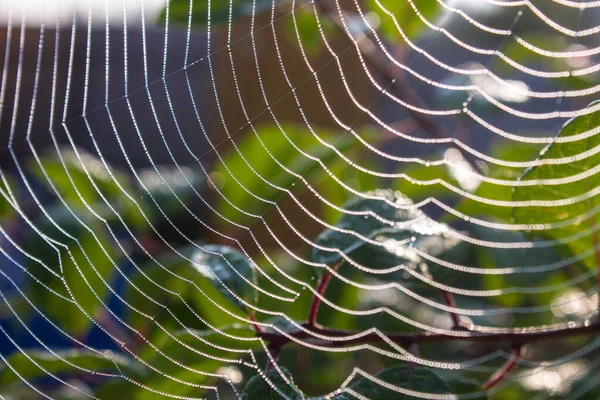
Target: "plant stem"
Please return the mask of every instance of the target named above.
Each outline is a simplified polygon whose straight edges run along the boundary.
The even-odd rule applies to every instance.
[[[444,290],[440,289],[440,292],[443,298],[445,303],[447,306],[455,308],[456,307],[456,303],[454,298],[452,294]],[[448,311],[453,323],[453,329],[457,329],[461,327],[461,322],[460,318],[456,313],[449,311]]]
[[[600,333],[600,321],[586,320],[577,324],[569,326],[564,324],[547,327],[533,327],[526,329],[501,329],[477,328],[460,335],[445,334],[428,332],[416,333],[390,333],[385,335],[391,341],[402,346],[409,347],[413,344],[452,342],[493,343],[509,343],[515,348],[531,343],[573,336],[590,335]],[[273,345],[283,346],[295,339],[303,339],[324,347],[341,347],[369,343],[384,343],[383,334],[371,332],[358,337],[359,331],[347,331],[316,327],[309,327],[307,323],[302,326],[310,329],[309,331],[301,330],[286,333],[286,335],[276,332],[263,331],[256,335],[268,341]],[[328,340],[315,337],[314,333],[324,336],[329,336],[336,339]]]
[[[482,390],[487,390],[495,386],[499,383],[518,365],[518,361],[521,357],[522,353],[522,346],[517,347],[513,348],[509,357],[505,363],[501,366],[499,370],[494,373],[486,382],[481,385]]]
[[[254,329],[257,334],[263,331],[262,327],[256,323],[252,323],[252,325]],[[257,322],[256,318],[253,312],[250,312],[248,316],[249,316],[250,321],[255,322]]]
[[[317,294],[314,295],[309,311],[307,322],[307,326],[310,328],[315,327],[317,318],[318,310],[321,302],[321,298],[317,295],[323,295],[326,290],[329,283],[333,275],[332,271],[328,270],[321,278],[317,286]],[[344,260],[341,260],[331,267],[332,270],[335,271],[340,267]]]

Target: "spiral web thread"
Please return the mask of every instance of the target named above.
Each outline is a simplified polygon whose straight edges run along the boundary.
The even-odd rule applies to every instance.
[[[446,261],[416,247],[410,249],[419,257],[446,270],[446,275],[520,276],[520,285],[489,289],[471,288],[400,265],[384,270],[362,264],[337,248],[324,247],[309,236],[292,210],[314,224],[392,250],[410,247],[410,240],[385,243],[327,222],[317,210],[325,208],[343,215],[356,215],[393,226],[420,226],[427,217],[421,210],[437,209],[435,220],[454,215],[461,225],[431,223],[447,237],[482,251],[492,250],[510,254],[592,241],[598,228],[593,200],[600,192],[596,177],[600,165],[555,178],[522,180],[485,174],[488,168],[522,169],[545,165],[566,165],[597,156],[596,146],[569,157],[505,160],[458,136],[417,135],[392,123],[377,110],[383,100],[395,110],[417,114],[444,123],[461,119],[495,142],[536,146],[585,143],[600,132],[599,125],[571,136],[527,135],[514,128],[520,124],[558,128],[565,120],[600,112],[600,104],[586,105],[599,96],[599,24],[584,17],[600,7],[598,2],[553,1],[551,13],[533,1],[481,1],[496,12],[513,15],[494,28],[467,9],[439,0],[445,18],[430,20],[420,12],[419,1],[403,0],[392,10],[378,0],[373,2],[397,29],[397,39],[413,57],[397,57],[388,46],[365,6],[356,0],[342,7],[338,1],[328,2],[330,18],[347,37],[343,49],[333,43],[318,2],[290,2],[283,7],[275,0],[268,6],[252,1],[244,35],[235,39],[232,2],[224,27],[226,43],[215,42],[215,23],[207,18],[202,54],[194,50],[193,8],[199,3],[190,1],[183,64],[169,65],[173,27],[167,2],[163,43],[147,41],[149,19],[142,4],[140,16],[130,16],[125,3],[120,24],[108,18],[109,3],[90,1],[86,18],[62,16],[33,24],[9,7],[0,92],[0,129],[6,144],[1,157],[11,161],[18,184],[3,171],[1,193],[21,226],[36,235],[58,255],[58,269],[30,253],[14,229],[6,223],[0,224],[4,306],[22,331],[59,362],[74,366],[82,374],[94,374],[135,385],[151,394],[177,398],[220,397],[223,390],[240,396],[234,372],[243,367],[266,377],[257,355],[265,350],[276,371],[281,371],[265,340],[231,333],[209,321],[177,291],[161,286],[161,281],[144,275],[160,297],[141,291],[122,268],[120,259],[143,271],[131,248],[164,269],[164,276],[180,279],[187,291],[192,286],[211,306],[241,323],[277,333],[312,352],[373,353],[386,361],[425,366],[441,372],[459,370],[489,376],[509,354],[500,349],[462,355],[459,362],[431,358],[393,341],[377,326],[356,333],[354,339],[376,334],[380,344],[324,345],[341,339],[301,324],[285,313],[285,306],[307,296],[320,297],[325,307],[357,319],[381,315],[416,330],[465,338],[480,332],[519,333],[589,326],[596,301],[596,270],[576,270],[562,283],[529,283],[528,278],[564,270],[595,255],[598,243],[571,256],[532,266],[508,265],[496,268]],[[246,255],[267,287],[242,277],[243,284],[252,286],[269,301],[255,305],[218,280],[219,284],[259,317],[256,323],[222,305],[189,278],[168,270],[96,183],[85,153],[76,146],[75,136],[84,135],[102,165],[94,165],[119,187],[121,198],[139,211],[144,223],[171,256],[194,265],[202,264],[160,234],[140,200],[147,201],[165,224],[197,251],[212,254],[211,250],[192,240],[154,197],[148,183],[129,158],[133,151],[145,151],[150,169],[165,192],[183,208],[189,224],[201,225],[209,234]],[[398,199],[390,190],[364,191],[337,177],[330,164],[295,143],[276,105],[281,99],[269,93],[256,35],[271,34],[278,65],[287,86],[284,97],[293,101],[306,132],[348,169],[382,179],[382,188],[394,188],[394,182],[403,181],[428,188],[442,186],[446,192],[492,209],[549,208],[591,203],[586,212],[566,219],[532,224],[498,222],[432,195],[414,203]],[[27,292],[30,285],[76,307],[141,368],[193,390],[187,397],[138,380],[116,364],[116,372],[94,371],[64,357],[35,332],[14,302],[23,303],[75,346],[115,361],[120,355],[95,348],[56,321]],[[89,263],[88,273],[96,273],[97,257],[106,257],[117,275],[180,331],[193,332],[169,307],[181,302],[193,318],[236,345],[235,349],[199,335],[195,338],[207,351],[189,345],[158,323],[157,314],[149,314],[133,305],[98,272],[101,280],[123,308],[144,320],[143,328],[131,324],[90,286],[103,311],[103,320],[82,308],[64,278],[63,263],[70,262],[88,283],[79,263]],[[311,170],[324,171],[328,184],[341,187],[347,197],[360,197],[408,211],[413,218],[398,223],[370,211],[351,210],[321,193],[322,187],[284,164],[285,155],[270,151],[247,103],[233,49],[237,41],[249,42],[262,111],[258,115],[269,120],[302,157],[310,160]],[[517,371],[493,390],[553,378],[561,368],[574,370],[547,388],[559,393],[582,376],[593,377],[569,392],[570,399],[583,398],[597,386],[598,340],[591,338],[559,357],[520,357]],[[396,81],[382,82],[369,61],[365,36],[394,71],[419,86],[464,96],[459,107],[415,104],[391,90]],[[106,208],[95,210],[67,172],[80,203],[77,210],[52,181],[56,178],[46,170],[34,138],[45,135],[62,166],[78,164]],[[314,279],[298,278],[271,253],[266,241],[313,276],[326,270],[344,285],[355,286],[359,297],[371,299],[368,307],[344,308],[317,291]],[[376,137],[420,146],[412,155],[398,155],[383,142],[362,137],[358,119],[348,122],[339,116],[319,75],[327,68],[335,68],[344,96],[359,118],[376,127]],[[87,255],[87,248],[50,214],[44,198],[16,149],[24,144],[50,186],[50,195],[86,232],[84,238],[97,244],[101,255]],[[253,167],[253,157],[237,145],[242,130],[256,137],[282,173],[294,176],[294,187],[282,187],[263,177]],[[420,398],[477,398],[483,391],[448,395],[417,391],[382,380],[358,365],[330,396],[344,392],[359,398],[366,398],[351,387],[352,380],[363,377],[396,392]],[[555,199],[494,199],[493,188],[548,187],[548,191],[577,182],[588,182],[586,191]],[[306,113],[299,90],[308,84],[317,89],[319,103],[337,127],[338,137],[324,139]],[[319,41],[331,59],[317,67],[305,48],[295,19],[300,12],[316,14]],[[147,146],[150,140],[157,141],[174,166],[173,172],[207,212],[199,213],[181,200]],[[295,241],[306,247],[340,255],[362,278],[315,261],[280,238],[275,223],[286,225]],[[309,73],[298,83],[288,75],[285,46],[277,26],[285,20],[294,22],[293,36]],[[103,106],[91,108],[89,95],[92,40],[105,42]],[[145,336],[152,325],[165,333],[168,342],[204,358],[222,362],[220,368],[200,370],[167,353],[164,346]],[[545,48],[520,35],[519,22],[526,16],[571,44],[562,50]],[[249,175],[236,176],[223,153],[227,146],[248,167],[251,174],[279,193],[275,200],[265,199],[245,187]],[[126,167],[143,194],[141,199],[122,183],[102,150],[101,139],[112,136]],[[476,192],[454,180],[416,178],[399,167],[417,165],[432,169],[439,166],[491,189]],[[569,293],[555,301],[525,306],[466,303],[460,299],[503,298],[512,294],[535,295]],[[259,214],[231,201],[221,192],[215,165],[227,172],[227,184],[237,185],[265,207]],[[542,233],[570,226],[578,227],[559,239],[526,235],[517,241],[488,240],[469,233],[474,227],[502,232]],[[509,315],[546,315],[570,308],[577,311],[575,320],[558,319],[555,326],[513,327]],[[459,305],[445,304],[437,295],[425,295],[399,281],[377,281],[378,275],[400,272],[425,285],[457,296]],[[481,62],[474,68],[444,60],[429,49],[436,40],[450,43]],[[143,86],[132,85],[127,49],[133,34],[142,40]],[[511,42],[543,59],[558,59],[555,71],[526,65],[503,50]],[[177,367],[178,373],[167,373],[137,352],[133,337],[146,343],[161,357]],[[445,27],[447,18],[461,21],[496,45],[490,49]],[[393,16],[401,9],[426,26],[425,40],[416,41]],[[368,163],[335,147],[343,137],[354,137],[363,151],[376,160]],[[111,69],[112,28],[122,29],[123,69]],[[41,383],[29,379],[1,353],[5,366],[40,396],[52,398]],[[62,376],[44,368],[48,380],[92,399],[96,395]],[[36,368],[43,368],[14,334],[0,324],[4,338]],[[149,76],[148,48],[162,46],[161,74],[158,79]],[[211,117],[223,135],[214,138],[201,108],[201,98],[210,98],[216,111]],[[245,122],[240,129],[229,128],[226,102],[237,102]],[[414,63],[470,79],[458,84],[431,77]],[[32,217],[32,208],[65,236],[59,241],[43,232]],[[196,189],[186,173],[191,166],[200,170],[212,196]],[[242,224],[220,213],[214,203],[217,198],[246,216]],[[342,55],[352,53],[361,64],[362,75],[350,77]],[[195,88],[190,77],[198,65],[209,72],[208,86]],[[352,89],[357,79],[377,94],[366,104]],[[37,104],[50,104],[48,125],[36,130]],[[173,97],[184,98],[195,119],[182,121]],[[86,61],[75,70],[75,44],[84,34]],[[233,89],[225,95],[218,78],[224,65],[232,75]],[[268,317],[282,317],[305,335],[300,336],[269,322]],[[38,48],[31,75],[24,69],[26,48]],[[451,328],[450,314],[472,322],[471,331]],[[582,77],[589,85],[576,89],[565,88],[560,79]],[[51,90],[39,91],[41,70],[52,70]],[[489,91],[495,87],[527,100],[511,103]],[[180,161],[171,147],[178,140],[194,161]],[[66,295],[57,291],[38,275],[50,274],[52,280],[63,281]],[[122,95],[112,96],[110,83],[117,74],[123,81]],[[185,135],[202,135],[206,147],[189,146]],[[479,101],[503,117],[491,117],[472,106]],[[130,116],[129,129],[113,114],[116,109]],[[570,22],[556,22],[556,8],[573,17]],[[156,128],[151,138],[139,125],[146,119]],[[183,78],[185,92],[174,92],[169,83]],[[92,9],[105,11],[104,23],[92,19]],[[84,79],[83,94],[70,90],[77,79]],[[60,40],[69,42],[68,58],[59,52]],[[297,193],[297,186],[309,189],[311,203]],[[130,32],[130,18],[140,18],[141,28]],[[505,78],[512,73],[524,79],[525,87]],[[49,30],[68,29],[70,36],[48,35]],[[103,223],[106,239],[88,221]],[[398,306],[399,301],[414,305],[419,313]],[[259,14],[271,16],[266,26],[257,22]],[[137,101],[148,105],[144,113],[136,111]],[[134,149],[128,148],[132,137],[140,142]],[[67,146],[59,145],[58,135],[67,139]],[[212,59],[226,53],[219,66]],[[16,280],[13,270],[19,270],[24,278]],[[577,45],[583,39],[597,47]],[[69,110],[80,106],[80,116]],[[105,124],[92,117],[102,114]]]

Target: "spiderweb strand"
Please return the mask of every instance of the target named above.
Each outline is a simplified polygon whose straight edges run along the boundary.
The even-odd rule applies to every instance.
[[[0,195],[12,214],[0,221],[0,242],[3,307],[24,334],[0,325],[10,347],[0,358],[18,379],[39,395],[51,399],[57,392],[22,373],[9,352],[20,355],[55,387],[96,399],[93,388],[82,387],[45,367],[38,357],[42,348],[54,362],[70,366],[78,375],[112,379],[149,394],[172,398],[196,398],[200,392],[220,399],[224,392],[240,397],[239,370],[257,374],[284,398],[289,398],[259,364],[265,352],[270,369],[293,387],[277,355],[287,343],[315,352],[344,354],[349,359],[362,351],[400,364],[425,366],[443,374],[458,371],[478,376],[493,393],[514,384],[548,393],[566,393],[583,376],[596,373],[598,340],[529,360],[527,351],[502,348],[475,355],[464,352],[454,362],[417,354],[413,344],[438,340],[475,341],[502,340],[515,346],[560,335],[591,334],[599,329],[593,318],[597,305],[596,271],[573,268],[598,254],[598,165],[551,178],[518,180],[523,168],[594,161],[600,147],[578,146],[600,133],[596,125],[570,136],[556,136],[556,129],[568,119],[600,113],[600,104],[586,106],[600,92],[598,25],[582,26],[585,13],[596,13],[600,3],[554,0],[553,13],[533,2],[484,0],[491,11],[511,15],[503,26],[456,3],[437,0],[443,18],[430,18],[418,1],[406,0],[392,6],[379,0],[342,6],[338,0],[263,4],[257,0],[245,3],[247,16],[236,19],[238,4],[227,2],[225,23],[219,27],[220,1],[189,1],[183,47],[179,42],[173,4],[164,3],[163,43],[150,41],[152,18],[141,0],[138,27],[133,26],[127,1],[121,1],[122,21],[109,19],[110,2],[87,2],[87,14],[42,18],[40,24],[28,23],[27,15],[8,9],[0,89],[1,152],[11,159],[1,171]],[[346,217],[360,217],[393,228],[438,230],[448,239],[483,252],[496,252],[510,259],[494,267],[449,261],[413,245],[414,239],[383,242],[358,230],[333,223],[322,210]],[[435,274],[403,263],[386,268],[365,264],[343,249],[314,240],[315,232],[326,230],[384,251],[402,252],[436,266]],[[484,391],[443,395],[424,392],[390,382],[357,365],[328,395],[345,394],[367,399],[351,385],[359,378],[402,395],[429,399],[478,398]],[[575,205],[580,214],[533,224],[503,222],[458,206],[457,199],[495,209],[562,209]],[[507,145],[574,145],[579,153],[552,158],[505,159],[480,140],[495,140]],[[117,347],[109,352],[93,344],[45,309],[44,297],[79,314]],[[58,336],[115,366],[110,372],[85,366],[55,347],[30,323],[33,314]],[[258,279],[250,279],[227,258],[188,233],[185,224],[200,226],[215,240],[237,249],[247,258]],[[209,271],[219,291],[236,300],[248,313],[232,311],[201,280],[176,270],[154,249],[156,245],[178,263]],[[494,190],[542,187],[551,192],[570,184],[585,185],[581,193],[524,200],[496,199]],[[399,222],[371,209],[356,211],[330,195],[328,184],[343,194],[387,206],[411,216]],[[524,17],[569,45],[557,49],[533,42],[520,22]],[[360,302],[350,307],[315,281],[317,272],[325,274],[320,283],[332,281],[356,292]],[[340,331],[315,315],[319,308],[357,320],[358,331]],[[284,311],[307,296],[313,299],[315,317],[303,324]],[[404,95],[411,86],[463,99],[458,106]],[[308,167],[298,171],[287,161],[293,155],[277,152],[263,126],[267,120],[275,134]],[[425,134],[400,128],[381,104],[434,129]],[[429,196],[414,202],[399,197],[393,190],[397,181],[432,190]],[[314,18],[322,62],[309,51],[300,17]],[[287,183],[283,185],[258,165],[261,161],[242,144],[249,137]],[[188,250],[217,258],[241,286],[233,286]],[[103,41],[103,94],[94,79],[96,41]],[[54,262],[30,249],[19,230],[37,238],[53,254]],[[523,266],[515,254],[541,250],[558,255]],[[460,277],[501,278],[492,290],[462,284]],[[232,323],[219,326],[185,294],[191,291],[204,305]],[[539,387],[549,375],[568,367],[579,371],[553,386]],[[343,177],[353,173],[379,180],[381,190],[365,191],[357,181]],[[468,189],[459,181],[434,176],[440,168],[475,182],[485,190]],[[418,332],[415,336],[391,333],[372,321],[374,317]],[[282,107],[291,103],[306,138],[297,137]],[[307,249],[339,257],[343,269],[308,257]],[[326,135],[310,115],[318,107],[337,135]],[[528,306],[493,301],[513,295],[541,299]],[[459,33],[457,21],[490,40],[491,46]],[[174,215],[153,190],[155,184],[177,206],[184,217]],[[144,380],[123,365],[124,355],[154,379]],[[542,63],[534,64],[514,58],[512,47],[533,54]],[[577,253],[562,258],[558,249],[578,243],[592,243]],[[222,184],[223,179],[255,204],[240,204]],[[570,398],[584,398],[597,386],[591,383],[570,392]],[[378,138],[418,147],[409,156]],[[58,208],[85,233],[78,235],[56,215]],[[187,172],[197,169],[208,189],[199,189]],[[553,323],[540,326],[523,325],[521,315]],[[538,278],[553,271],[568,277],[559,283]],[[418,40],[410,32],[409,19],[425,28]],[[411,167],[429,168],[431,178],[414,177]],[[261,295],[259,304],[241,295],[249,287]],[[144,228],[141,232],[123,210],[133,209]],[[561,231],[567,234],[545,238],[523,234]],[[137,189],[124,184],[117,158]],[[346,138],[352,138],[360,152],[342,149]],[[476,230],[501,232],[507,236],[478,237]],[[523,123],[545,132],[533,135],[518,128]],[[578,78],[584,85],[570,90],[564,80]],[[102,175],[118,192],[110,194],[97,177]],[[317,156],[305,138],[333,157]],[[375,139],[362,134],[365,123],[376,129]],[[491,167],[513,171],[500,176],[486,173]],[[439,50],[444,46],[458,50],[452,59]],[[469,138],[456,134],[464,125],[472,131]],[[563,23],[561,9],[578,17]],[[525,100],[514,102],[498,93],[503,91]],[[205,22],[197,20],[197,9],[207,9]],[[432,189],[441,187],[453,197],[451,201]],[[81,293],[86,292],[97,308],[92,311]],[[56,157],[56,167],[47,165],[47,152]],[[292,328],[283,329],[270,318],[279,318]],[[206,34],[196,34],[195,24],[205,25]],[[100,9],[105,19],[99,23],[92,15]],[[133,315],[143,322],[132,324],[124,315]],[[442,224],[444,215],[461,223]],[[273,90],[274,75],[284,90]],[[142,303],[126,296],[127,292],[144,299]],[[384,34],[380,23],[395,29]],[[269,190],[257,192],[255,181]],[[192,193],[183,197],[177,185]],[[244,218],[234,218],[223,205]],[[149,263],[161,278],[146,270]],[[115,275],[127,289],[117,288]],[[325,184],[311,178],[322,174]],[[34,340],[36,348],[20,344]],[[42,174],[33,178],[32,166]],[[49,235],[47,226],[61,233]]]

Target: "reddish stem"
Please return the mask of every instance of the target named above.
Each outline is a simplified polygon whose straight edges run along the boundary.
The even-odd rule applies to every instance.
[[[317,294],[314,295],[313,300],[310,307],[307,322],[307,327],[315,327],[317,318],[318,310],[321,303],[321,299],[318,295],[323,295],[326,290],[329,283],[333,275],[333,271],[336,271],[341,265],[343,261],[341,260],[330,268],[333,270],[328,270],[321,278],[319,282],[316,290]]]
[[[255,316],[253,312],[252,312],[250,313],[249,314],[249,319],[254,323],[251,323],[256,333],[259,333],[263,331],[261,326],[256,323],[257,321]]]
[[[443,298],[446,305],[450,307],[454,308],[456,307],[456,303],[454,298],[452,294],[444,290],[440,289],[440,292]],[[461,325],[461,321],[459,316],[455,313],[451,311],[448,311],[453,323],[453,328],[456,329],[460,327]]]
[[[510,356],[500,369],[493,374],[481,387],[483,390],[487,390],[495,386],[499,383],[518,365],[518,361],[521,357],[522,351],[522,346],[513,348],[511,352]]]
[[[468,342],[495,343],[508,343],[517,348],[528,343],[551,340],[555,340],[566,337],[585,335],[597,335],[600,331],[600,321],[586,320],[574,326],[537,327],[526,330],[490,329],[471,330],[468,336],[459,336],[428,332],[416,333],[386,333],[387,338],[393,342],[407,347],[414,343]],[[273,346],[282,346],[291,342],[291,338],[301,339],[309,341],[316,341],[323,347],[340,347],[359,344],[385,342],[377,333],[370,333],[356,338],[357,331],[349,331],[318,327],[311,327],[312,332],[300,330],[287,333],[288,337],[278,332],[264,331],[256,335],[266,340]],[[327,340],[315,338],[313,332],[325,336],[344,338],[340,340]],[[308,323],[303,326],[308,328]]]

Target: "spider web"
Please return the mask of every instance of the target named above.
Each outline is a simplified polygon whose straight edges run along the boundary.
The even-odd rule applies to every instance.
[[[0,324],[7,348],[24,359],[16,364],[8,353],[0,353],[4,366],[39,397],[56,398],[58,387],[85,397],[99,397],[86,382],[114,380],[116,390],[134,386],[139,396],[240,398],[242,378],[257,374],[285,399],[291,396],[265,372],[263,361],[294,389],[282,367],[299,361],[277,355],[253,329],[285,337],[316,360],[344,359],[352,367],[328,383],[322,396],[348,395],[369,398],[352,384],[362,377],[399,395],[430,399],[483,397],[484,389],[445,395],[411,388],[377,377],[377,368],[392,363],[427,367],[447,377],[461,372],[485,381],[511,353],[508,348],[447,345],[447,355],[397,343],[389,330],[469,338],[482,334],[522,334],[584,328],[592,324],[598,300],[594,262],[597,246],[597,147],[591,147],[600,127],[593,125],[569,135],[557,135],[567,120],[597,116],[599,83],[597,2],[480,1],[484,14],[463,4],[436,0],[442,16],[429,18],[422,2],[408,0],[397,3],[345,1],[231,2],[226,5],[209,0],[205,4],[189,1],[186,23],[177,26],[175,3],[164,3],[164,26],[157,28],[142,1],[138,10],[127,4],[91,1],[67,13],[48,13],[34,23],[12,3],[6,9],[0,96],[1,192],[9,216],[0,223],[3,283],[0,292],[10,324]],[[585,398],[596,389],[599,340],[592,338],[565,344],[564,348],[526,347],[515,372],[488,393],[522,386],[540,397],[568,394],[570,399]],[[404,261],[384,269],[315,237],[322,231],[403,257]],[[497,259],[493,262],[440,256],[435,249],[444,244],[416,245],[422,233]],[[348,337],[302,323],[298,310],[307,310],[312,297],[322,301],[320,322],[327,327],[354,325],[358,331]],[[416,234],[401,239],[372,237],[351,225],[336,223],[348,217]],[[254,278],[247,275],[213,243],[230,246],[246,259]],[[520,178],[526,170],[574,165],[587,161],[587,168],[562,169],[558,174]],[[64,351],[65,346],[111,363],[108,371]],[[84,320],[110,345],[101,347],[85,336]],[[303,19],[310,16],[318,53],[306,41]],[[335,286],[322,294],[316,281],[324,274],[332,274]],[[546,47],[530,26],[560,44]],[[573,146],[574,155],[551,152],[555,145]],[[64,375],[60,366],[70,365],[82,381]],[[535,186],[544,189],[520,198],[511,195]],[[545,210],[529,221],[521,215],[534,208]],[[408,22],[422,25],[424,33],[413,35]],[[586,189],[571,193],[560,188],[575,184]],[[222,302],[231,297],[245,312]],[[370,207],[352,207],[352,201],[367,201]],[[469,329],[453,328],[453,317]],[[335,259],[344,266],[340,269],[323,259]],[[259,301],[243,296],[251,288]],[[574,216],[569,207],[584,204]],[[240,283],[228,284],[231,275]]]

